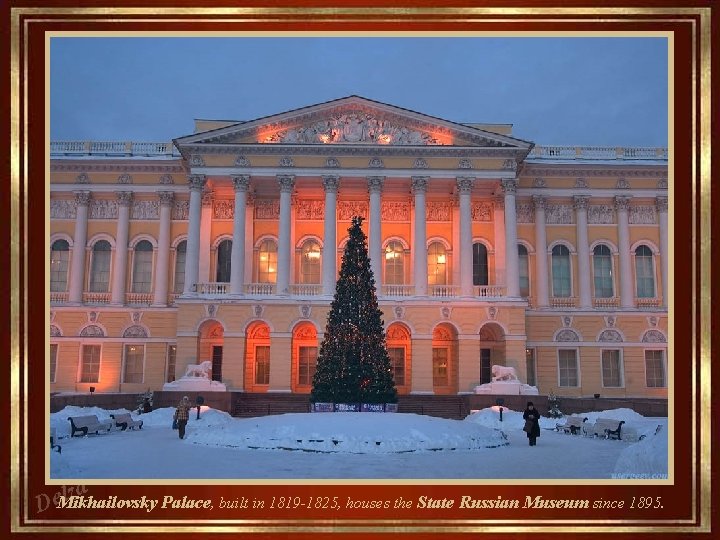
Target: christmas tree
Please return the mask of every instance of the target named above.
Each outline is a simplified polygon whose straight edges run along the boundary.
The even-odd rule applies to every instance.
[[[560,409],[560,401],[557,395],[552,392],[548,396],[548,409],[547,416],[553,418],[559,418],[565,416]]]
[[[361,228],[362,217],[354,217],[349,231],[349,238],[345,248],[335,294],[328,317],[324,338],[320,348],[311,396],[312,402],[357,403],[396,403],[397,397],[389,357],[387,352],[381,311],[378,305],[374,279],[367,250],[366,237]]]

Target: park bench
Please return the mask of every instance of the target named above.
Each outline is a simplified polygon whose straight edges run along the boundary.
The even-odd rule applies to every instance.
[[[662,429],[662,424],[658,424],[653,434],[654,435],[656,436]],[[646,438],[646,434],[644,434],[639,437],[639,440],[644,440],[642,439]]]
[[[56,449],[58,453],[61,453],[61,446],[57,444],[56,443],[57,439],[56,432],[56,428],[51,427],[50,430],[50,444],[51,450]]]
[[[120,414],[111,414],[110,417],[114,419],[115,425],[117,427],[124,431],[129,428],[132,429],[136,428],[142,429],[143,421],[141,420],[134,420],[129,413],[122,413]]]
[[[556,432],[562,430],[566,433],[569,433],[574,435],[580,432],[583,427],[583,423],[587,420],[587,417],[571,416],[566,418],[565,424],[556,424]]]
[[[75,433],[79,431],[84,435],[93,432],[97,434],[100,430],[110,431],[112,424],[111,422],[100,422],[96,415],[89,415],[85,416],[67,417],[71,425],[71,437],[75,436]]]
[[[621,428],[625,421],[603,418],[598,418],[593,427],[593,431],[589,434],[599,437],[610,439],[614,439],[621,440]]]

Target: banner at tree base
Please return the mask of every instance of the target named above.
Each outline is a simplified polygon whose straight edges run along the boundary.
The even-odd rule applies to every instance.
[[[366,412],[381,413],[385,412],[392,413],[397,413],[398,407],[396,403],[375,404],[365,403],[335,403],[319,402],[317,403],[312,403],[311,411],[316,413],[325,412]]]

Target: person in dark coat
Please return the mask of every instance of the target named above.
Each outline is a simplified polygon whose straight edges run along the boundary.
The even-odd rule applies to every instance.
[[[153,408],[149,400],[150,399],[146,397],[142,406],[142,409],[143,413],[147,413],[152,412]]]
[[[176,409],[175,415],[175,419],[177,422],[179,433],[179,438],[182,439],[184,438],[186,426],[188,422],[189,418],[189,411],[191,407],[188,396],[184,396],[178,405]]]
[[[527,436],[529,440],[529,446],[536,446],[536,440],[540,435],[540,431],[539,422],[540,414],[532,402],[528,402],[527,407],[523,414],[524,420],[531,422],[530,428],[527,432]]]

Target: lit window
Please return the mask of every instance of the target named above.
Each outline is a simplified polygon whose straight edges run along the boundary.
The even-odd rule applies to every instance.
[[[405,347],[388,347],[387,351],[390,359],[391,369],[393,374],[393,378],[396,386],[401,386],[405,385]]]
[[[433,348],[432,351],[433,373],[433,386],[448,386],[448,364],[449,348]]]
[[[593,266],[594,274],[595,298],[612,298],[614,295],[613,287],[612,264],[612,257],[610,249],[605,245],[600,244],[593,249]]]
[[[258,283],[276,283],[277,275],[277,244],[271,240],[266,240],[261,243],[258,252],[258,259],[257,263],[258,271]]]
[[[389,285],[404,285],[404,250],[402,244],[397,241],[390,241],[385,249],[385,283]]]
[[[308,240],[303,245],[301,251],[301,272],[300,281],[304,284],[319,284],[321,273],[321,257],[320,246],[316,241]]]
[[[50,292],[65,292],[67,288],[67,282],[69,262],[69,243],[65,240],[57,240],[52,244],[50,256]]]
[[[653,253],[647,245],[642,245],[635,249],[636,288],[636,294],[638,298],[655,298],[654,272],[653,265]]]
[[[255,346],[255,384],[262,385],[269,385],[270,350],[270,346]]]
[[[134,250],[133,262],[132,289],[132,293],[146,293],[151,291],[152,287],[152,274],[153,248],[151,243],[145,240],[141,240],[136,246]]]
[[[311,385],[316,371],[317,357],[318,350],[317,347],[312,346],[300,346],[298,352],[298,385]]]
[[[144,345],[125,345],[124,350],[124,359],[123,382],[126,383],[143,383]]]
[[[552,257],[552,270],[553,292],[553,297],[571,297],[570,253],[568,249],[565,245],[556,245],[552,250],[551,259]]]
[[[80,378],[80,383],[95,383],[99,382],[100,362],[100,345],[82,345],[82,360]]]
[[[109,284],[111,256],[111,247],[110,243],[104,240],[100,240],[94,244],[92,251],[90,278],[89,288],[90,292],[109,292]]]
[[[443,244],[439,242],[433,242],[428,249],[428,285],[444,285],[447,283],[446,279],[447,257],[445,248]]]

